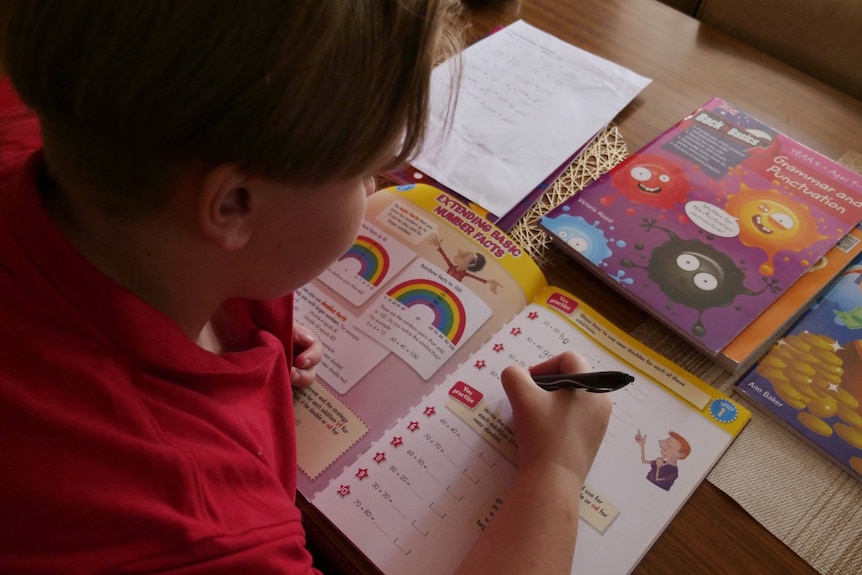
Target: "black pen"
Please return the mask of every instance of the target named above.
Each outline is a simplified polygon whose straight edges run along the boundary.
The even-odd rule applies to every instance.
[[[587,391],[600,393],[613,391],[621,388],[634,381],[634,377],[626,373],[617,371],[603,371],[601,372],[594,372],[563,374],[532,375],[532,379],[542,388],[549,391],[553,390],[570,388],[577,389],[586,389]]]

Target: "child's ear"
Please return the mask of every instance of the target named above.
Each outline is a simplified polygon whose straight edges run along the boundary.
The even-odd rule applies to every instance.
[[[249,187],[249,178],[234,165],[222,165],[210,170],[203,179],[198,197],[198,218],[203,233],[211,240],[224,249],[232,251],[244,247],[252,235],[255,214],[252,194]]]

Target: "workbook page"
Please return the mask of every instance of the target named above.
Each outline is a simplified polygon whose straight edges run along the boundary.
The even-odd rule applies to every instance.
[[[595,370],[623,370],[635,376],[635,382],[613,394],[614,406],[609,428],[581,495],[581,521],[573,572],[614,574],[630,571],[724,451],[747,418],[747,411],[682,371],[634,345],[571,296],[551,287],[538,302],[527,306],[400,419],[311,501],[385,573],[452,572],[505,502],[507,492],[517,472],[518,453],[510,406],[499,381],[500,373],[507,365],[531,366],[565,350],[575,350],[585,356]],[[662,464],[657,472],[652,469],[671,430],[686,440],[691,452],[675,466]],[[644,462],[637,437],[644,441]]]
[[[379,191],[369,199],[366,216],[354,244],[318,278],[294,292],[294,318],[314,332],[323,346],[323,357],[316,370],[317,379],[309,388],[294,391],[300,490],[308,496],[321,488],[439,383],[545,287],[546,281],[530,256],[487,220],[484,211],[429,186],[410,185]]]

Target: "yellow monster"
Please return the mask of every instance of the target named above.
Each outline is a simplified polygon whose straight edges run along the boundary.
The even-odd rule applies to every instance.
[[[741,183],[739,192],[729,197],[725,210],[738,220],[740,241],[747,246],[761,248],[767,255],[767,261],[760,265],[759,272],[767,277],[775,274],[774,257],[780,251],[799,251],[826,237],[818,233],[816,222],[806,206],[795,201],[783,193],[774,189],[758,190]],[[802,259],[801,264],[807,267],[811,262]]]

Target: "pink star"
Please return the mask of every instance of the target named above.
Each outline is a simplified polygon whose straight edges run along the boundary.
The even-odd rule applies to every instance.
[[[534,320],[538,317],[538,313],[534,311],[530,311],[527,316],[529,320]]]
[[[377,452],[373,459],[377,464],[381,463],[386,460],[385,453],[379,452]]]
[[[481,370],[482,368],[486,367],[486,362],[483,360],[478,360],[474,363],[474,367]]]
[[[355,476],[359,478],[361,480],[369,476],[368,471],[367,469],[361,468],[356,472]]]
[[[407,429],[411,431],[412,432],[414,432],[419,429],[419,423],[416,421],[411,421],[407,427]]]
[[[403,442],[402,437],[398,436],[396,436],[391,440],[390,444],[396,447],[397,447],[403,444]]]
[[[350,489],[349,485],[341,485],[339,489],[338,490],[338,494],[342,497],[344,497],[350,494]]]
[[[518,327],[514,327],[510,330],[510,334],[514,336],[517,336],[521,334],[521,329]]]
[[[433,416],[436,412],[436,410],[434,406],[427,406],[424,411],[424,414],[429,417]]]
[[[503,344],[499,343],[495,344],[494,343],[493,350],[498,353],[502,351],[503,351],[504,347]]]

